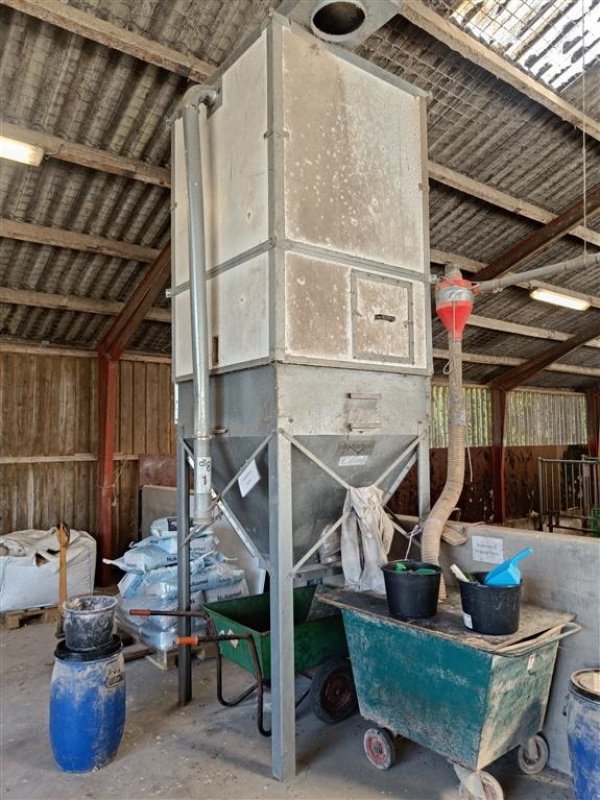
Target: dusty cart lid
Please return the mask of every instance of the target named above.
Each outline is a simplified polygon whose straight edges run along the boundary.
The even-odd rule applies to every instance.
[[[600,668],[592,668],[579,670],[572,674],[571,679],[571,688],[574,692],[594,701],[600,702]]]

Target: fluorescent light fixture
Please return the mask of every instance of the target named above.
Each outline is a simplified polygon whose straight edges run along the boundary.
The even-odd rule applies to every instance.
[[[33,166],[39,166],[44,156],[44,150],[40,147],[3,136],[0,136],[0,157]]]
[[[587,310],[590,306],[590,302],[582,298],[564,294],[546,289],[536,288],[529,294],[532,299],[576,310],[583,311]]]

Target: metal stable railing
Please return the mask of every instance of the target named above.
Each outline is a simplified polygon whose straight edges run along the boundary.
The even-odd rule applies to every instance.
[[[538,463],[538,479],[540,506],[539,526],[542,531],[546,523],[550,532],[555,528],[574,528],[573,522],[579,522],[576,529],[599,534],[600,518],[600,459],[565,460],[539,458]]]

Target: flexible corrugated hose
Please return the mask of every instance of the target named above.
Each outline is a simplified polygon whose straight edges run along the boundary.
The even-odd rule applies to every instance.
[[[466,415],[462,381],[462,341],[455,341],[453,334],[449,334],[449,368],[448,423],[448,460],[446,481],[443,490],[424,523],[422,538],[421,557],[424,562],[439,564],[440,543],[442,532],[452,512],[457,506],[464,484],[466,424]],[[446,591],[443,576],[440,585],[440,600],[446,599]]]

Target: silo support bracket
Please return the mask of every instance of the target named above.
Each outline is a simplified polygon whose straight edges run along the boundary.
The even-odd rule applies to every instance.
[[[411,456],[421,442],[423,435],[418,435],[380,475],[374,483],[377,487],[408,458],[410,462],[406,464],[383,497],[383,504],[387,503],[392,495],[405,478],[414,462]],[[335,480],[348,491],[352,487],[332,469],[289,433],[280,429],[279,433],[301,452]],[[294,574],[298,573],[301,568],[321,546],[342,524],[345,518],[343,513],[332,526],[328,527],[312,546],[306,552],[293,567]],[[393,527],[406,536],[406,532],[392,519]]]

